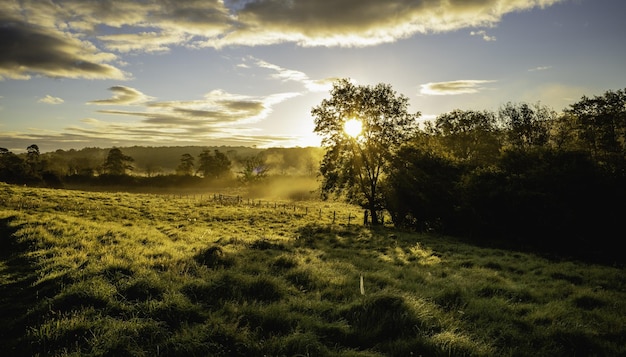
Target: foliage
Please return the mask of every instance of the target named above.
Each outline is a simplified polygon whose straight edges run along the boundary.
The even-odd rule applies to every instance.
[[[623,321],[626,311],[624,269],[565,260],[552,261],[532,254],[473,246],[454,238],[332,222],[332,210],[343,216],[361,211],[358,207],[329,202],[307,202],[309,212],[264,205],[225,205],[204,199],[174,198],[170,195],[107,193],[41,189],[0,184],[0,324],[4,327],[0,340],[4,354],[12,356],[61,355],[250,356],[312,355],[323,356],[557,356],[580,355],[615,356],[626,354],[626,326]],[[359,292],[359,276],[364,276],[365,296]]]
[[[42,165],[39,148],[37,145],[33,144],[29,146],[28,145],[27,150],[26,161],[28,170],[28,174],[32,177],[40,177],[42,170]]]
[[[623,151],[626,98],[622,90],[591,99],[584,97],[559,117],[545,106],[507,103],[496,113],[456,110],[438,117],[401,149],[393,162],[391,174],[385,187],[386,206],[397,225],[416,229],[469,237],[474,240],[563,256],[572,256],[599,261],[624,263],[624,259],[619,253],[612,232],[621,230],[620,205],[626,198],[626,157]],[[590,249],[591,240],[601,243]]]
[[[379,224],[378,213],[383,207],[383,199],[379,187],[387,174],[387,166],[393,155],[400,145],[416,132],[416,120],[420,114],[408,114],[408,98],[402,95],[397,95],[389,85],[363,86],[355,85],[345,78],[334,83],[330,99],[324,99],[320,105],[312,109],[312,113],[315,118],[315,132],[322,137],[322,146],[327,150],[319,170],[323,177],[322,192],[327,193],[337,193],[346,192],[353,201],[361,203],[363,207],[369,210],[374,225]],[[361,120],[363,131],[356,139],[344,133],[344,124],[351,119]]]
[[[211,179],[217,179],[225,177],[230,173],[231,167],[231,162],[225,154],[216,149],[213,154],[208,150],[203,150],[198,159],[199,163],[199,169],[202,173],[204,178]]]
[[[185,176],[189,176],[193,175],[194,171],[194,166],[195,166],[194,162],[194,158],[191,154],[187,153],[186,153],[181,156],[180,163],[177,167],[175,172],[179,175]]]
[[[461,180],[462,170],[457,163],[427,151],[415,145],[406,145],[399,151],[391,165],[391,172],[386,188],[386,207],[391,214],[394,224],[399,227],[413,227],[423,231],[435,231],[441,233],[452,234],[457,233],[459,212],[454,211],[461,203],[457,183]]]
[[[476,111],[470,110],[464,111],[458,109],[438,116],[434,122],[426,122],[425,132],[429,135],[431,142],[427,145],[434,151],[439,152],[441,156],[448,157],[453,160],[474,165],[483,165],[491,163],[499,154],[502,144],[501,136],[502,130],[498,127],[497,117],[494,113],[487,111]]]
[[[531,105],[524,103],[514,104],[509,102],[500,109],[498,118],[504,130],[506,140],[504,145],[517,149],[529,149],[544,146],[548,143],[549,139],[550,126],[554,121],[556,117],[556,113],[548,107],[539,104]]]
[[[62,187],[62,183],[58,174],[51,169],[50,161],[42,159],[40,155],[38,146],[34,144],[28,147],[26,155],[17,155],[5,148],[0,148],[0,181],[9,183],[22,184],[26,184],[35,186]]]
[[[26,163],[18,156],[5,148],[0,148],[0,181],[11,183],[20,183],[28,176]]]
[[[257,182],[262,180],[268,175],[269,168],[264,159],[262,155],[255,155],[247,158],[243,160],[241,169],[239,172],[239,177],[242,182],[246,183]]]
[[[117,148],[110,149],[106,159],[103,165],[102,169],[105,174],[114,175],[114,176],[125,175],[127,171],[132,170],[133,166],[131,164],[134,160],[133,158],[122,153],[121,149]]]
[[[577,142],[576,146],[590,152],[594,159],[612,166],[616,164],[623,166],[626,159],[626,89],[614,91],[608,91],[602,96],[597,96],[590,98],[586,96],[566,110],[568,117],[572,122],[570,126],[574,133],[569,137]]]

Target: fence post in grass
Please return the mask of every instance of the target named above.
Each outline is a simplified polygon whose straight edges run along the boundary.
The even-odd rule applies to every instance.
[[[348,225],[350,225],[351,221],[351,213],[349,213],[348,218]]]
[[[334,224],[335,223],[336,215],[336,211],[333,211],[333,218],[332,223]]]

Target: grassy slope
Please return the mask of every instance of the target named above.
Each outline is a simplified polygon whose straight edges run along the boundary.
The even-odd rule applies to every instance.
[[[284,206],[271,204],[258,207],[221,205],[203,198],[102,193],[24,188],[0,184],[0,321],[1,325],[0,348],[11,355],[134,355],[138,356],[247,355],[374,356],[378,355],[473,356],[521,356],[626,355],[626,276],[623,269],[568,262],[552,262],[529,254],[474,247],[453,239],[393,231],[390,227],[372,231],[353,222],[348,226],[346,217],[360,214],[357,208],[335,203],[310,202]],[[359,277],[363,276],[365,295],[360,294]]]

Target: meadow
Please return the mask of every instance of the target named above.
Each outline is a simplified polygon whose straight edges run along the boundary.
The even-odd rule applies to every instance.
[[[255,200],[218,200],[214,194],[192,195],[111,193],[20,187],[0,183],[0,347],[3,355],[18,356],[626,356],[626,276],[624,268],[589,264],[567,259],[551,259],[527,253],[471,245],[459,239],[396,230],[389,226],[375,228],[363,226],[361,209],[343,203],[314,201],[278,202]]]

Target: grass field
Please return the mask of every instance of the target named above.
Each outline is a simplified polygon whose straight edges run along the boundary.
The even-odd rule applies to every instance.
[[[184,196],[86,192],[27,188],[0,184],[0,348],[4,356],[469,356],[626,356],[626,275],[624,269],[569,261],[553,261],[526,253],[476,247],[455,239],[397,231],[389,227],[371,229],[362,225],[360,208],[338,203],[247,201],[237,204],[214,201],[211,195]]]

